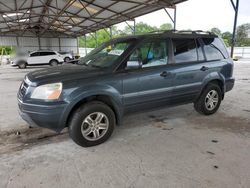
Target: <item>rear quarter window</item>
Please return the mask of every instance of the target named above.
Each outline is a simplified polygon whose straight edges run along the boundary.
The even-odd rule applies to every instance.
[[[229,58],[229,56],[224,44],[223,43],[220,38],[203,38],[204,46],[204,50],[208,61],[214,60],[218,60],[222,59]]]
[[[182,38],[182,39],[173,38],[172,41],[173,45],[173,49],[175,61],[175,63],[191,62],[198,61],[198,58],[196,46],[196,41],[193,39],[186,39]]]

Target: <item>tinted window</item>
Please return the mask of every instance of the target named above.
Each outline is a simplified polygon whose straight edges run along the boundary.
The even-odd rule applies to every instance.
[[[202,47],[199,41],[200,40],[196,40],[197,51],[198,55],[198,60],[200,61],[204,61],[205,59],[204,54],[202,50]]]
[[[40,52],[41,57],[42,56],[55,55],[55,52]]]
[[[148,67],[163,65],[167,64],[168,56],[167,44],[165,40],[159,40],[161,41],[147,42],[143,43],[137,48],[134,51],[131,55],[127,63],[128,68],[133,66],[133,63],[137,68],[138,66],[138,65],[143,68]]]
[[[41,54],[39,52],[35,52],[31,54],[30,53],[30,57],[40,56],[39,55]]]
[[[80,59],[79,63],[77,64],[88,66],[103,68],[105,68],[113,66],[118,59],[118,58],[122,56],[125,51],[131,45],[132,41],[130,40],[129,41],[110,43],[105,43],[101,46],[90,53],[86,56]]]
[[[198,60],[196,47],[196,43],[194,39],[172,39],[173,43],[173,48],[175,60],[176,63],[180,63],[187,62],[197,61]]]
[[[204,44],[204,48],[207,59],[208,60],[218,60],[226,58],[228,58],[228,53],[224,45],[219,38],[203,38]]]

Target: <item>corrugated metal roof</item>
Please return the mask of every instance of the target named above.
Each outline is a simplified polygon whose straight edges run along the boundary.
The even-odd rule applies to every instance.
[[[109,27],[113,25],[127,20],[131,20],[139,16],[167,7],[173,7],[178,3],[183,2],[187,0],[0,0],[0,36],[50,36],[54,37],[63,36],[71,36],[75,37],[101,29]]]

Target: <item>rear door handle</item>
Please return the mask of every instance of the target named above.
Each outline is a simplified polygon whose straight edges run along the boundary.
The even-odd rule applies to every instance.
[[[203,66],[199,69],[202,71],[207,71],[209,68],[205,66]]]
[[[164,71],[159,75],[162,77],[166,77],[170,75],[172,73],[170,72]]]

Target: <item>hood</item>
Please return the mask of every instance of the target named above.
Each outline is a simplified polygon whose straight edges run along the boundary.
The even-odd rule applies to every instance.
[[[95,77],[103,74],[108,72],[103,70],[103,69],[91,67],[80,65],[63,65],[56,67],[43,69],[41,70],[33,71],[27,74],[27,77],[29,81],[37,83],[41,83],[41,82],[45,83],[56,82],[61,81],[78,79]]]

